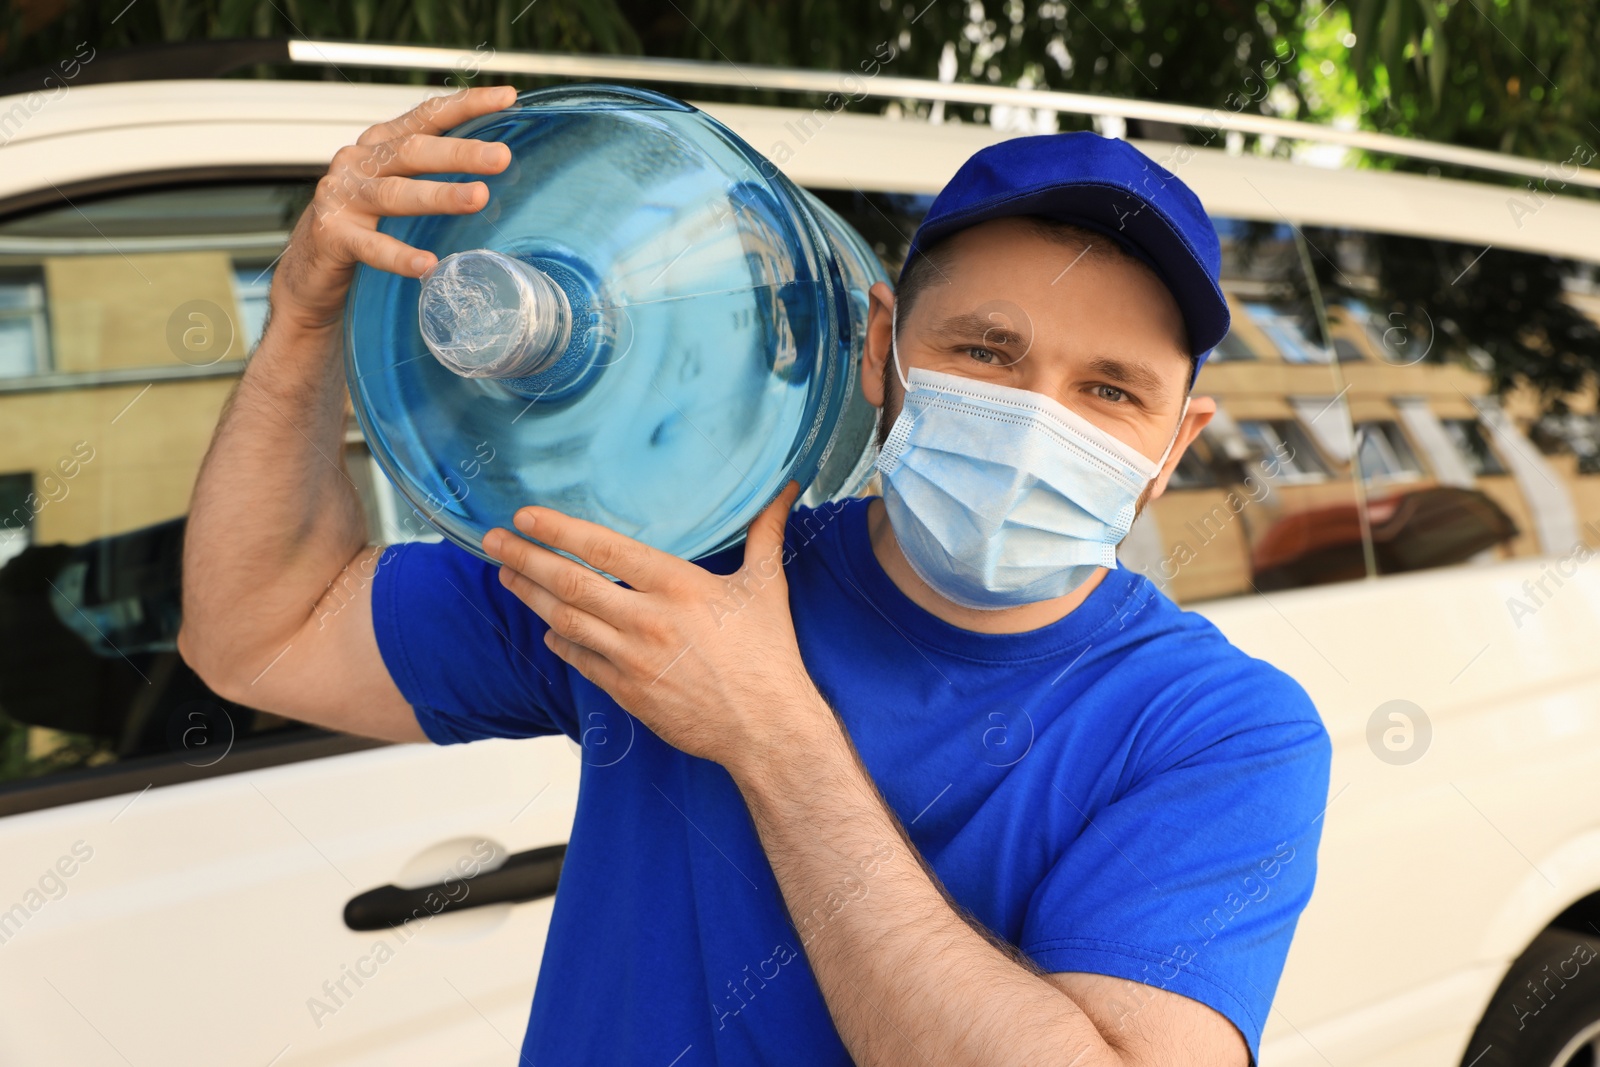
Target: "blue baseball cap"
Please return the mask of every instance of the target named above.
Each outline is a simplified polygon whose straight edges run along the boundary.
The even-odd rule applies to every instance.
[[[1174,175],[1126,142],[1085,131],[1014,138],[983,148],[969,158],[937,196],[913,238],[905,264],[939,239],[980,222],[1007,216],[1038,215],[1068,222],[1107,236],[1154,269],[1174,296],[1184,319],[1197,374],[1201,364],[1228,332],[1231,317],[1219,283],[1221,253],[1217,232],[1196,195]]]

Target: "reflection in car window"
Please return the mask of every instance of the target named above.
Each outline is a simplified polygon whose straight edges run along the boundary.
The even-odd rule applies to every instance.
[[[33,512],[29,502],[34,495],[32,471],[0,474],[0,517],[5,521],[0,521],[0,567],[23,550],[31,542],[33,523]]]
[[[1239,430],[1260,447],[1261,454],[1276,457],[1279,472],[1277,476],[1287,481],[1323,480],[1329,475],[1329,468],[1317,451],[1308,434],[1303,431],[1297,420],[1279,420],[1261,421],[1247,420],[1239,422]]]
[[[1577,473],[1585,475],[1600,475],[1600,415],[1567,412],[1546,414],[1535,424],[1532,435],[1535,442],[1547,453],[1572,453],[1576,458]]]
[[[1307,336],[1299,312],[1252,302],[1244,305],[1252,320],[1265,332],[1286,362],[1297,363],[1327,363],[1327,351]]]
[[[176,651],[184,516],[193,481],[223,402],[264,324],[269,270],[310,192],[309,183],[241,183],[134,192],[72,202],[0,221],[0,440],[0,769],[0,785],[146,756],[176,756],[197,767],[254,738],[317,730],[220,700],[187,668]]]
[[[1191,448],[1183,453],[1169,480],[1168,487],[1172,489],[1192,489],[1209,487],[1217,485],[1217,480],[1210,466],[1201,458],[1196,449]]]
[[[45,368],[48,347],[42,272],[35,268],[2,267],[0,271],[0,378],[16,377],[38,373]]]
[[[1508,472],[1494,451],[1483,431],[1481,424],[1477,419],[1450,418],[1441,420],[1441,424],[1474,476],[1503,475]]]
[[[1402,480],[1419,478],[1423,472],[1419,462],[1396,422],[1385,420],[1361,422],[1356,425],[1357,454],[1363,477],[1367,480],[1383,479]]]
[[[234,260],[233,269],[234,292],[240,318],[240,329],[243,351],[249,352],[260,339],[266,322],[270,287],[274,262],[257,263],[245,258]]]
[[[1254,360],[1257,356],[1239,337],[1236,331],[1230,330],[1208,358],[1208,362],[1218,362]]]

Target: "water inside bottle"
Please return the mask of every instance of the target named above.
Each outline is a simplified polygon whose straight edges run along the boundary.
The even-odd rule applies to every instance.
[[[808,486],[828,453],[847,400],[860,407],[853,380],[864,294],[835,292],[831,278],[882,277],[880,265],[836,262],[846,242],[830,241],[812,206],[748,146],[698,111],[656,93],[591,88],[525,93],[546,103],[488,115],[451,133],[509,144],[514,162],[500,176],[445,175],[442,180],[485,180],[490,204],[476,215],[386,219],[379,228],[439,256],[486,248],[527,263],[559,286],[571,310],[571,335],[561,355],[526,377],[464,377],[440,364],[418,330],[419,281],[360,269],[347,312],[348,375],[356,408],[375,458],[420,515],[464,547],[477,551],[489,526],[509,526],[517,508],[536,503],[587,519],[689,559],[739,539],[748,520],[793,476]]]

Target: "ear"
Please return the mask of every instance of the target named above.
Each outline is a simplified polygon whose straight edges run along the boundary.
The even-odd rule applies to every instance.
[[[890,357],[892,334],[892,320],[895,297],[893,291],[887,283],[879,281],[868,290],[869,301],[867,327],[861,366],[861,387],[864,398],[875,407],[882,408],[885,401],[883,386],[885,367]]]
[[[1196,439],[1213,418],[1217,409],[1216,400],[1211,396],[1193,395],[1190,400],[1187,412],[1166,462],[1156,479],[1151,490],[1149,499],[1154,500],[1163,494],[1175,469],[1188,446]]]

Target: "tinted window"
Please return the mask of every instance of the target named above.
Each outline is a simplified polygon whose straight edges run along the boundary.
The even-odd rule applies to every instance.
[[[1432,239],[1306,227],[1305,238],[1326,254],[1310,258],[1316,285],[1329,309],[1330,328],[1364,356],[1341,369],[1356,434],[1356,460],[1368,486],[1367,502],[1379,573],[1533,554],[1566,554],[1600,516],[1600,482],[1585,456],[1597,451],[1576,412],[1593,408],[1566,369],[1600,361],[1600,329],[1592,266],[1531,253]]]
[[[309,185],[260,183],[149,191],[85,200],[0,221],[0,426],[0,661],[0,784],[161,754],[204,767],[234,748],[312,728],[220,700],[184,665],[176,650],[181,549],[189,492],[222,405],[262,328],[272,265],[309,193]]]

